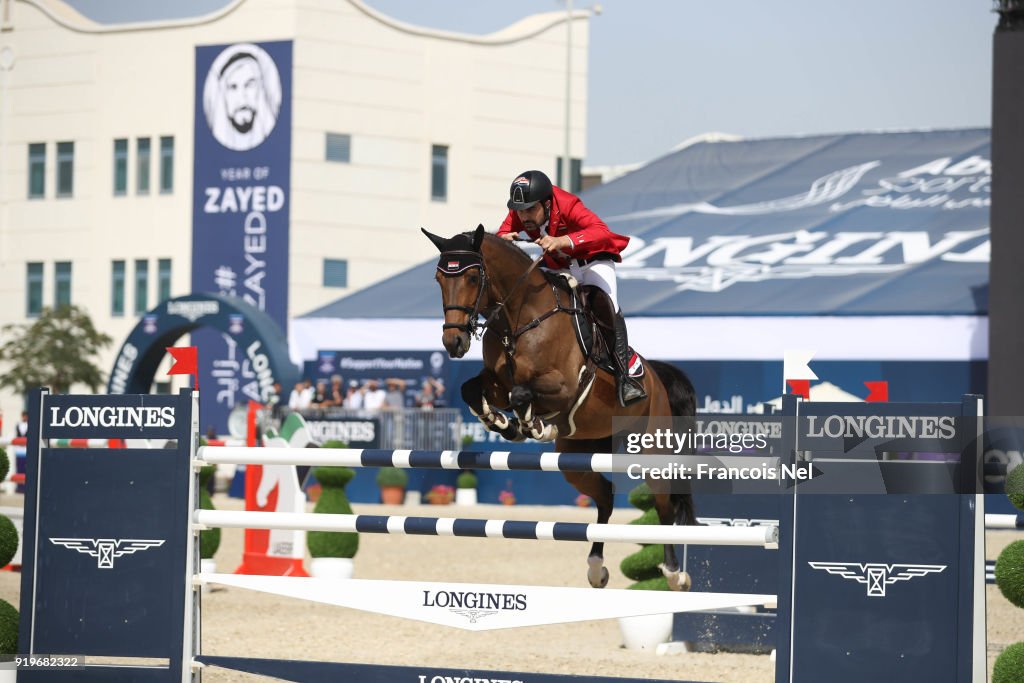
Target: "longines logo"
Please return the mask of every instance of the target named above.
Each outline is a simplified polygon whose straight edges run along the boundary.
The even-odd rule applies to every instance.
[[[487,678],[476,676],[471,676],[457,675],[453,676],[443,675],[434,675],[429,678],[423,674],[418,674],[418,683],[525,683],[518,679],[513,679]]]
[[[97,558],[97,567],[101,569],[112,569],[114,565],[114,560],[120,557],[164,545],[165,540],[135,539],[103,539],[81,538],[49,538],[51,543]]]
[[[170,315],[177,315],[185,318],[192,322],[207,315],[215,315],[219,313],[219,302],[215,301],[172,301],[168,302],[167,313]]]
[[[70,406],[66,408],[56,406],[50,407],[49,426],[77,428],[81,427],[164,428],[174,427],[175,422],[174,406],[137,407],[133,406]]]
[[[445,608],[454,613],[465,617],[472,623],[477,623],[480,619],[497,613],[501,611],[521,611],[527,609],[526,595],[522,594],[455,591],[436,591],[424,590],[422,607]]]
[[[719,292],[739,282],[900,272],[933,260],[955,263],[988,263],[990,250],[988,226],[973,230],[955,230],[936,235],[919,229],[886,232],[848,231],[835,232],[798,230],[766,235],[725,234],[707,236],[701,243],[688,236],[661,236],[649,242],[634,236],[617,271],[620,278],[676,282],[680,291]],[[606,218],[607,222],[673,217],[691,213],[740,216],[762,215],[815,209],[823,217],[856,209],[914,210],[923,208],[946,211],[988,208],[990,201],[991,164],[988,159],[973,156],[955,163],[945,157],[885,176],[873,183],[862,183],[864,176],[882,165],[878,159],[835,171],[813,180],[807,191],[786,198],[724,207],[707,202],[669,205]]]
[[[947,565],[857,563],[818,562],[807,562],[811,567],[843,578],[867,585],[867,597],[886,597],[886,587],[901,581],[907,581],[933,573],[941,573]]]
[[[956,437],[955,418],[951,416],[851,416],[833,415],[824,417],[807,416],[807,437],[854,438],[932,438],[948,440]]]

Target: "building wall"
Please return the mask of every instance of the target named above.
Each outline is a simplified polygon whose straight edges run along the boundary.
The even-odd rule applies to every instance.
[[[248,41],[295,40],[289,310],[296,316],[429,258],[433,247],[418,233],[421,226],[442,234],[469,229],[481,222],[493,230],[502,219],[508,183],[521,169],[539,168],[553,174],[563,148],[565,26],[563,14],[536,15],[489,37],[462,36],[402,25],[380,16],[357,0],[239,0],[217,14],[191,21],[105,27],[80,16],[58,0],[13,1],[8,29],[0,35],[0,65],[6,49],[15,61],[0,77],[0,324],[26,322],[26,263],[44,262],[44,305],[54,304],[54,262],[72,261],[72,302],[87,308],[97,326],[115,339],[99,363],[107,371],[120,344],[140,318],[134,312],[134,261],[149,260],[149,308],[157,305],[157,259],[172,259],[172,296],[190,292],[192,171],[195,46]],[[585,155],[587,22],[581,11],[573,23],[572,154]],[[56,198],[56,142],[74,141],[74,190],[71,198]],[[28,200],[28,144],[47,145],[45,198]],[[449,146],[447,200],[430,199],[431,145]],[[159,137],[174,136],[174,191],[162,195],[159,188]],[[125,316],[111,316],[111,260],[127,261]],[[128,194],[114,197],[114,139],[129,139]],[[136,194],[136,138],[151,137],[150,192]],[[351,134],[351,163],[325,161],[326,132]],[[325,288],[322,281],[324,258],[348,261],[348,288]],[[20,409],[21,399],[5,389],[0,397],[8,433]]]

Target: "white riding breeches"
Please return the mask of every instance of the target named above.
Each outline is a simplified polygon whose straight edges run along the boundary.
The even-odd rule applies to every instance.
[[[616,262],[609,260],[603,260],[593,261],[580,267],[574,259],[567,270],[577,281],[580,286],[592,285],[602,289],[610,298],[616,311],[620,311],[617,299]],[[552,272],[565,272],[567,269],[560,269]]]

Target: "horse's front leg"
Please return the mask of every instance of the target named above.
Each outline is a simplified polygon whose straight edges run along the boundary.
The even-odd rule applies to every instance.
[[[557,413],[561,422],[565,422],[565,412],[572,407],[568,405],[572,398],[574,388],[568,386],[560,372],[553,371],[536,378],[530,385],[522,384],[513,387],[509,399],[511,408],[519,418],[521,433],[526,437],[541,441],[553,441],[562,436],[571,436],[560,429],[559,425],[545,421],[538,415],[551,412]]]
[[[594,501],[597,508],[597,524],[606,524],[609,520],[612,513],[614,500],[612,483],[599,473],[589,472],[563,472],[565,479],[580,492],[591,497]],[[604,542],[595,542],[592,546],[587,561],[588,566],[587,577],[589,584],[595,588],[603,588],[607,585],[609,578],[609,571],[604,565],[603,551],[604,547]]]
[[[483,375],[478,375],[463,383],[461,390],[463,400],[469,408],[470,412],[480,420],[488,430],[498,433],[508,441],[523,441],[525,438],[521,433],[518,421],[493,408],[491,403],[487,400]]]

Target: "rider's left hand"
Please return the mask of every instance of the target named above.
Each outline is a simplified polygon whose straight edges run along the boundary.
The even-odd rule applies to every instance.
[[[572,246],[572,240],[567,236],[558,236],[544,235],[535,242],[546,252],[550,253],[558,251],[569,251]]]

